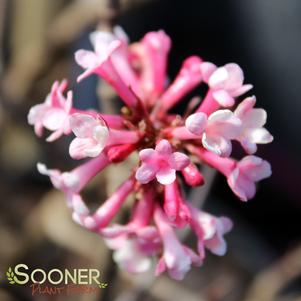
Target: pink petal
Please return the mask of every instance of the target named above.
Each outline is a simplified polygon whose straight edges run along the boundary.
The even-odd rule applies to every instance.
[[[221,90],[223,89],[215,91],[212,94],[213,97],[221,106],[226,107],[230,107],[234,105],[235,101],[235,99],[225,90]]]
[[[106,238],[104,239],[106,244],[110,249],[117,250],[123,247],[127,239],[128,239],[126,235],[124,235],[114,238]]]
[[[266,161],[256,156],[245,156],[238,164],[239,168],[241,172],[245,174],[248,178],[256,182],[268,177],[270,177],[272,173],[271,169],[271,165]]]
[[[273,136],[264,128],[258,128],[250,131],[250,133],[249,137],[250,143],[262,144],[266,144],[272,142],[273,140]]]
[[[81,159],[87,157],[95,157],[99,155],[103,149],[103,146],[93,139],[91,138],[75,138],[71,143],[69,149],[69,153],[72,158],[77,159]]]
[[[75,52],[75,59],[77,63],[78,64],[85,69],[88,69],[95,68],[99,63],[97,56],[94,52],[85,50],[79,50]]]
[[[173,106],[179,101],[190,91],[194,88],[200,83],[202,79],[202,75],[200,67],[202,61],[199,57],[195,56],[191,56],[184,61],[181,69],[175,79],[163,95],[161,100],[162,104],[165,108],[166,111]]]
[[[106,238],[110,238],[109,239],[113,238],[117,238],[119,236],[127,234],[131,232],[132,231],[131,227],[125,225],[121,225],[115,224],[110,227],[107,227],[103,229],[101,229],[100,234]]]
[[[105,56],[107,52],[107,50],[109,46],[112,41],[116,40],[116,37],[111,32],[101,31],[95,31],[90,34],[90,39],[91,43],[93,46],[97,55],[101,57],[101,56]]]
[[[242,119],[243,123],[243,126],[246,128],[259,128],[263,126],[266,122],[267,118],[267,114],[265,110],[264,109],[256,108],[257,109],[253,109],[247,112]]]
[[[157,277],[161,275],[164,271],[165,273],[166,267],[166,266],[165,262],[164,257],[161,257],[158,262],[156,266],[155,272],[155,276]]]
[[[172,152],[172,148],[170,144],[167,140],[164,139],[162,140],[156,145],[155,150],[159,153],[164,156],[169,156]]]
[[[239,138],[239,140],[243,148],[246,152],[248,154],[252,154],[256,153],[257,149],[257,147],[256,143],[250,142],[248,138],[248,136],[245,140],[245,138]]]
[[[120,267],[130,273],[141,273],[146,271],[150,269],[151,265],[151,259],[139,251],[136,241],[130,240],[128,239],[124,242],[123,246],[116,250],[113,254],[113,259],[118,263]]]
[[[170,167],[176,170],[181,170],[185,168],[185,167],[189,165],[190,161],[189,157],[186,155],[180,152],[176,152],[172,153],[168,161],[170,165]]]
[[[57,130],[63,126],[64,122],[68,115],[61,109],[57,109],[53,108],[52,109],[47,111],[43,117],[43,126],[49,130],[53,131]]]
[[[223,234],[227,233],[231,231],[233,227],[233,223],[231,219],[226,217],[220,217],[219,220],[222,226],[223,231],[222,232]]]
[[[105,147],[108,141],[109,137],[109,131],[107,127],[102,125],[97,125],[99,126],[94,127],[92,135],[93,139],[103,148]]]
[[[77,113],[76,113],[70,116],[70,126],[75,135],[79,138],[83,138],[92,137],[92,135],[94,127],[98,126],[99,125],[98,120],[87,114]]]
[[[231,91],[231,95],[234,97],[238,97],[238,96],[242,95],[247,92],[253,88],[253,85],[249,84],[245,84],[247,85],[244,85],[234,91]]]
[[[161,185],[166,185],[170,184],[174,182],[176,178],[176,173],[175,169],[174,169],[167,167],[168,168],[163,168],[159,170],[156,174],[156,177],[159,183],[163,184]]]
[[[191,248],[184,246],[184,249],[187,255],[190,259],[192,263],[196,266],[201,266],[203,262],[203,258],[194,252]]]
[[[205,244],[208,249],[214,254],[220,256],[224,256],[226,252],[227,248],[227,246],[225,240],[224,241],[223,237],[218,237],[220,236],[216,235],[214,237],[209,240],[206,241]]]
[[[241,102],[237,107],[235,110],[234,114],[238,117],[241,118],[243,118],[248,111],[252,110],[256,103],[256,97],[254,96],[250,96],[252,97],[248,97]]]
[[[243,83],[244,77],[243,71],[242,70],[239,65],[238,65],[234,63],[229,63],[231,64],[226,64],[224,67],[227,71],[229,75],[228,79],[225,83],[225,84],[224,88],[231,91],[231,90],[235,90],[241,87]]]
[[[243,201],[246,201],[254,197],[256,192],[256,187],[254,183],[242,174],[240,172],[238,168],[236,168],[230,175],[228,178],[228,183],[233,192]]]
[[[136,178],[140,183],[145,184],[149,182],[154,179],[155,176],[157,171],[157,167],[152,165],[146,164],[142,164],[138,169],[136,172]]]
[[[35,123],[39,121],[41,122],[44,115],[50,107],[48,106],[44,103],[36,105],[32,107],[31,107],[27,117],[28,121],[28,122],[30,125],[34,125]]]
[[[223,89],[224,87],[224,83],[228,80],[229,76],[229,74],[226,68],[224,67],[219,67],[213,72],[209,79],[209,81],[208,83],[211,88],[218,89]]]
[[[195,209],[199,211],[198,215],[194,216],[195,220],[196,218],[195,222],[197,222],[201,228],[203,233],[203,235],[202,239],[206,240],[211,239],[214,235],[216,231],[216,219],[211,215],[197,209]]]
[[[218,110],[211,114],[208,119],[208,124],[206,129],[206,133],[209,137],[209,135],[223,136],[224,138],[231,139],[237,138],[240,133],[241,129],[241,120],[234,115],[232,111],[228,110]]]
[[[127,44],[129,43],[129,38],[126,33],[121,26],[117,25],[115,27],[114,25],[113,32],[116,37],[117,38],[124,43]]]
[[[149,163],[155,160],[157,156],[157,152],[153,149],[149,148],[145,149],[144,149],[139,152],[139,157],[142,162]]]
[[[55,131],[50,135],[47,137],[46,141],[48,142],[52,142],[56,140],[64,134],[64,128],[60,128],[62,129],[59,129]]]
[[[199,112],[194,114],[193,114],[188,117],[185,122],[185,125],[188,130],[194,134],[201,136],[204,131],[207,124],[207,116],[205,113]]]
[[[221,136],[215,135],[208,135],[204,134],[202,140],[203,146],[207,149],[220,156],[226,157],[230,156],[232,150],[232,146],[230,141]]]
[[[207,62],[203,62],[200,67],[202,75],[203,78],[206,83],[208,83],[210,77],[217,68],[213,63]]]

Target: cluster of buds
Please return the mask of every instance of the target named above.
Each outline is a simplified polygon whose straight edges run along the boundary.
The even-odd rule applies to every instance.
[[[79,82],[93,73],[112,86],[126,107],[119,115],[104,114],[94,111],[82,111],[73,107],[71,90],[64,95],[67,86],[66,82],[55,82],[44,103],[32,107],[28,116],[29,124],[33,125],[37,135],[42,136],[44,128],[52,132],[46,141],[52,141],[64,135],[75,134],[69,149],[70,156],[75,159],[91,158],[69,172],[62,172],[56,169],[48,169],[44,164],[38,163],[39,173],[49,176],[54,186],[64,192],[75,222],[103,237],[109,248],[114,250],[113,257],[120,267],[132,273],[144,272],[156,263],[155,274],[159,275],[166,270],[173,279],[182,280],[192,265],[201,266],[208,251],[220,256],[226,253],[226,243],[223,236],[232,229],[232,221],[226,217],[216,217],[193,206],[184,193],[184,185],[193,187],[205,184],[200,168],[203,164],[211,166],[225,176],[230,187],[240,200],[245,201],[255,196],[257,182],[271,175],[270,163],[254,155],[258,145],[271,142],[273,138],[264,126],[266,122],[266,113],[264,109],[254,108],[257,99],[253,96],[246,98],[237,105],[237,98],[251,89],[252,85],[244,84],[243,72],[237,64],[232,63],[219,67],[196,56],[186,58],[178,74],[169,85],[166,72],[168,55],[172,41],[163,31],[149,32],[137,43],[129,44],[128,38],[121,28],[116,27],[113,33],[97,31],[90,36],[94,51],[80,50],[75,53],[75,60],[86,71],[77,78]],[[128,179],[93,213],[85,203],[81,194],[88,182],[109,165],[120,163],[135,151],[138,155],[136,168],[131,171]],[[202,102],[197,104],[194,97],[188,105],[186,113],[182,116],[169,111],[190,92],[201,84],[207,84],[208,90]],[[131,193],[136,197],[129,220],[126,224],[112,224],[112,220]],[[177,235],[177,230],[189,226],[198,239],[195,250],[181,242]],[[239,161],[231,157],[233,139],[238,141],[247,155]]]

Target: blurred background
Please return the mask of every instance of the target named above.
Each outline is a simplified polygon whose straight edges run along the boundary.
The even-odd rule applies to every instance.
[[[184,301],[245,301],[282,301],[301,300],[301,177],[300,173],[301,161],[300,119],[301,109],[300,89],[301,51],[301,0],[206,1],[194,0],[0,0],[0,75],[1,79],[0,108],[0,300],[105,300],[130,301],[135,300]],[[73,223],[61,193],[53,190],[47,178],[38,175],[35,164],[39,161],[66,170],[75,165],[65,154],[70,140],[64,138],[52,144],[48,144],[34,136],[33,130],[27,123],[27,113],[31,106],[44,100],[54,80],[68,78],[77,106],[84,109],[100,107],[107,111],[111,109],[103,100],[110,97],[110,91],[102,90],[100,100],[97,94],[97,79],[92,77],[76,85],[76,78],[80,72],[73,59],[73,52],[80,48],[91,48],[88,34],[98,26],[109,27],[112,23],[120,24],[133,42],[139,40],[147,31],[163,29],[172,37],[173,45],[169,60],[168,74],[173,78],[185,57],[196,54],[220,66],[232,61],[238,63],[245,72],[246,82],[254,85],[253,93],[257,96],[257,106],[265,108],[268,113],[267,127],[274,136],[274,143],[259,148],[259,155],[272,163],[273,176],[259,184],[257,196],[247,204],[238,201],[227,186],[225,179],[217,174],[204,204],[205,209],[217,215],[227,215],[234,220],[235,228],[227,237],[229,247],[227,255],[221,258],[209,255],[202,268],[193,268],[183,282],[175,282],[164,276],[154,280],[148,275],[136,277],[121,272],[111,261],[111,255],[99,237],[80,228]],[[103,278],[110,286],[92,295],[64,296],[32,296],[29,287],[8,285],[4,277],[7,268],[21,262],[33,267],[49,269],[53,267],[68,268],[92,267],[101,269]],[[101,199],[115,187],[116,173],[108,171],[91,191]]]

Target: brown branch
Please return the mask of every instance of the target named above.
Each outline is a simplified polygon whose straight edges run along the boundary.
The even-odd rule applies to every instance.
[[[277,261],[271,266],[259,274],[255,279],[248,291],[246,297],[244,301],[271,301],[275,300],[278,292],[279,292],[291,281],[298,276],[301,275],[301,244],[297,247],[289,252],[278,261]]]

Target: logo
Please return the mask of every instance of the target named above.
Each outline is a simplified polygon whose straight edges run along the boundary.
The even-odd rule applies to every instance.
[[[20,263],[13,268],[9,267],[6,273],[7,280],[12,285],[28,285],[31,289],[32,295],[40,294],[41,295],[45,295],[76,294],[84,293],[89,294],[96,293],[98,289],[103,289],[107,287],[109,283],[103,282],[100,279],[101,272],[97,269],[86,268],[78,269],[63,269],[56,268],[46,271],[44,269],[38,268],[32,270],[25,264]]]
[[[9,267],[7,272],[6,273],[7,278],[10,284],[15,284],[14,276],[14,272],[13,272],[11,267]]]

